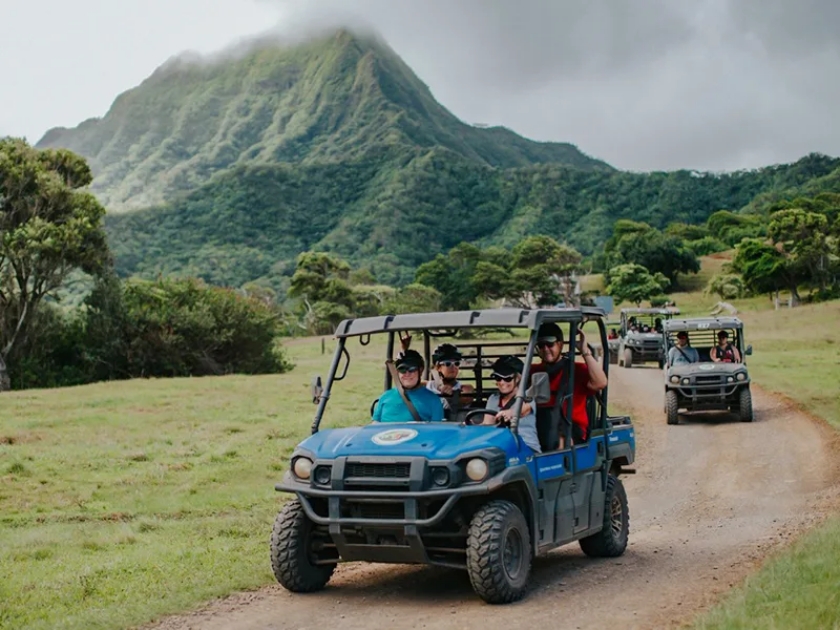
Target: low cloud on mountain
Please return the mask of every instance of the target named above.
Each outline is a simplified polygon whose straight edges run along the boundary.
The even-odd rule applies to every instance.
[[[365,25],[379,32],[457,116],[474,123],[503,124],[534,139],[568,141],[620,168],[638,170],[689,168],[721,170],[792,161],[813,150],[840,156],[840,125],[836,125],[840,86],[836,80],[840,66],[840,4],[834,0],[697,0],[691,3],[668,0],[254,0],[150,0],[144,3],[104,3],[99,0],[35,0],[10,6],[3,14],[4,36],[0,41],[0,73],[4,76],[0,130],[36,141],[47,128],[57,125],[74,126],[87,117],[103,115],[117,94],[138,84],[168,58],[186,49],[217,51],[247,35],[277,29],[287,37],[329,27]]]
[[[569,0],[550,2],[535,0],[259,0],[283,9],[282,31],[291,32],[313,26],[366,25],[380,32],[453,112],[471,122],[505,124],[526,135],[540,139],[567,140],[621,168],[644,170],[677,168],[732,169],[793,160],[813,150],[840,155],[840,126],[836,125],[840,86],[834,79],[840,69],[840,4],[831,0],[809,0],[797,4],[781,0],[699,0],[690,4],[661,0]]]

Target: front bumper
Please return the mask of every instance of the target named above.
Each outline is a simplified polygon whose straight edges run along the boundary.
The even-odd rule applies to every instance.
[[[642,345],[631,345],[629,344],[624,347],[631,349],[634,362],[645,362],[658,361],[663,359],[664,355],[660,346]]]
[[[749,386],[749,379],[744,381],[726,382],[725,377],[719,382],[693,383],[686,385],[669,384],[669,389],[677,390],[680,407],[686,407],[691,410],[714,410],[727,409],[737,401],[737,395],[740,389]]]
[[[296,493],[309,519],[320,525],[359,526],[400,526],[411,525],[430,527],[440,523],[460,497],[483,495],[494,491],[506,482],[508,469],[504,452],[496,449],[484,449],[462,455],[454,461],[436,461],[421,457],[339,457],[329,460],[313,459],[312,473],[308,481],[301,480],[290,473],[274,487],[278,491]],[[465,474],[466,462],[475,458],[484,459],[488,465],[488,475],[482,482],[472,482]],[[322,483],[318,482],[318,468],[329,468],[329,479],[322,470]],[[446,477],[446,484],[435,483],[435,474]]]
[[[463,568],[466,521],[455,508],[459,501],[469,497],[487,495],[528,474],[525,464],[506,468],[504,458],[498,458],[485,480],[477,483],[453,477],[453,485],[443,488],[429,487],[429,470],[446,464],[419,458],[404,458],[398,462],[373,458],[361,459],[338,458],[329,462],[334,466],[329,484],[318,484],[299,480],[289,473],[283,481],[275,485],[276,491],[295,493],[309,519],[328,533],[342,561],[426,564]],[[366,465],[368,472],[379,473],[372,465],[391,466],[390,471],[396,470],[393,465],[409,463],[409,476],[395,479],[376,477],[360,478],[347,475],[353,466]],[[319,465],[325,465],[325,461],[316,461],[313,470]]]

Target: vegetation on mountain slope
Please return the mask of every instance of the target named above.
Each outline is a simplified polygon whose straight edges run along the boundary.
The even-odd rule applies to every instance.
[[[418,266],[464,241],[510,248],[529,235],[544,234],[571,245],[587,256],[601,252],[618,219],[641,221],[660,229],[671,223],[701,224],[719,209],[741,209],[766,190],[780,196],[840,170],[840,160],[812,154],[793,164],[727,174],[697,174],[686,171],[647,173],[589,171],[552,164],[505,170],[488,168],[442,148],[429,151],[392,149],[352,161],[302,165],[246,166],[227,173],[178,201],[152,209],[106,217],[106,226],[119,274],[153,277],[159,274],[195,275],[211,283],[236,286],[255,280],[284,292],[298,253],[312,249],[331,251],[358,267],[368,268],[380,283],[403,285],[411,282]]]
[[[38,142],[38,148],[66,147],[88,158],[96,176],[93,190],[112,212],[158,204],[205,184],[212,176],[237,166],[286,163],[305,164],[357,160],[383,149],[444,147],[480,165],[504,168],[544,162],[562,163],[588,169],[611,170],[610,166],[582,154],[576,147],[565,143],[540,143],[527,140],[504,128],[482,129],[465,124],[440,105],[412,70],[386,45],[372,36],[361,37],[344,30],[297,46],[283,46],[271,40],[253,42],[248,50],[212,62],[180,56],[163,65],[139,86],[120,95],[102,119],[90,119],[74,129],[53,128]]]
[[[463,123],[436,101],[430,91],[396,53],[378,39],[343,30],[293,46],[263,39],[213,61],[179,57],[165,64],[139,86],[119,96],[106,116],[75,128],[50,130],[38,146],[64,146],[87,157],[94,172],[93,190],[110,208],[106,224],[119,275],[152,278],[159,275],[197,276],[210,283],[238,287],[254,281],[284,295],[298,255],[307,250],[328,251],[367,271],[380,283],[403,287],[413,281],[416,268],[464,241],[483,247],[498,245],[509,249],[528,236],[543,234],[570,245],[586,256],[600,255],[617,219],[640,221],[660,229],[673,222],[698,225],[720,209],[764,212],[767,207],[807,188],[831,189],[837,182],[840,160],[811,154],[793,164],[726,174],[687,172],[624,173],[586,156],[570,144],[533,142],[502,128],[481,129]],[[720,245],[709,239],[706,253]]]

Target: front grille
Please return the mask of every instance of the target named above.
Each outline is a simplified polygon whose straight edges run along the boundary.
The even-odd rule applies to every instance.
[[[696,376],[694,381],[698,384],[722,384],[724,380],[723,376],[715,375],[707,375],[703,376]]]
[[[410,475],[410,463],[391,463],[387,464],[371,463],[348,463],[346,469],[346,477],[371,478],[408,478]]]

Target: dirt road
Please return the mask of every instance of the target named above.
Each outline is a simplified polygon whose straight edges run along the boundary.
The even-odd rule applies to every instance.
[[[575,544],[536,560],[531,589],[523,601],[507,606],[487,606],[473,594],[466,573],[423,567],[379,565],[341,565],[326,591],[312,595],[293,595],[276,586],[213,603],[193,614],[169,618],[153,627],[157,630],[180,630],[188,628],[260,630],[279,629],[480,628],[484,630],[515,627],[604,628],[614,623],[625,629],[670,627],[692,616],[745,576],[768,551],[820,517],[838,470],[825,428],[780,400],[754,388],[755,423],[745,425],[728,416],[684,419],[679,426],[666,426],[662,408],[661,371],[643,367],[630,369],[612,368],[610,393],[614,404],[631,410],[637,429],[637,475],[625,478],[631,514],[630,545],[620,559],[596,561],[586,558]]]

